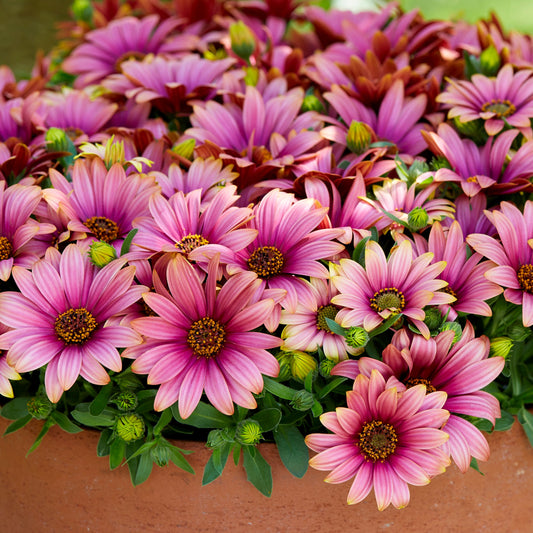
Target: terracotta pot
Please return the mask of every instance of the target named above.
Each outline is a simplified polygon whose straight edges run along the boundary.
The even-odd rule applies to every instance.
[[[96,457],[97,433],[89,431],[74,435],[66,434],[54,426],[35,453],[25,457],[42,424],[33,421],[23,430],[0,439],[0,504],[1,530],[11,533],[81,531],[147,532],[162,531],[220,532],[224,531],[297,532],[394,531],[425,532],[435,530],[442,532],[481,531],[522,532],[531,531],[531,497],[533,493],[533,452],[520,426],[516,422],[511,431],[488,436],[492,452],[490,462],[480,464],[485,476],[472,470],[463,475],[454,466],[425,487],[411,487],[411,504],[404,510],[389,508],[382,512],[377,511],[373,494],[359,505],[347,506],[346,500],[349,484],[329,485],[323,482],[324,473],[310,470],[302,479],[294,478],[282,465],[273,445],[261,445],[261,452],[272,466],[274,481],[273,496],[269,499],[257,492],[246,479],[243,469],[229,463],[222,477],[206,487],[201,487],[201,473],[210,453],[201,443],[181,443],[177,445],[195,451],[188,458],[198,474],[193,476],[171,465],[165,468],[155,467],[149,480],[136,488],[132,487],[126,467],[110,472],[107,459]],[[0,418],[0,432],[4,431],[8,423]]]

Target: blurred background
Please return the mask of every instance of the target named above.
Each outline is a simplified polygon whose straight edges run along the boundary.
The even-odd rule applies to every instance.
[[[34,62],[36,51],[41,50],[48,52],[54,43],[56,36],[56,23],[67,18],[71,0],[0,0],[0,64],[8,64],[19,78],[28,76]],[[491,11],[496,11],[506,30],[514,29],[524,32],[533,32],[533,2],[529,0],[460,0],[401,0],[401,5],[405,10],[420,9],[426,18],[463,19],[473,22],[482,17],[487,17]],[[332,0],[333,6],[343,9],[361,10],[375,8],[376,2],[372,0]]]

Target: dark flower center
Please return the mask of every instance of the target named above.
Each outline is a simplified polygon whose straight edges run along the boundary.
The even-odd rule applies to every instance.
[[[64,129],[65,133],[70,140],[74,141],[79,137],[85,133],[79,128],[73,127],[69,127]]]
[[[115,62],[115,70],[118,72],[122,72],[122,64],[129,60],[137,60],[141,61],[145,57],[145,53],[138,51],[128,51],[121,55]]]
[[[370,307],[378,313],[387,310],[395,312],[402,312],[405,306],[405,298],[402,292],[395,288],[383,288],[376,292],[372,298],[370,298]]]
[[[9,259],[12,255],[13,251],[13,247],[11,243],[6,237],[2,236],[0,236],[0,260],[4,260]]]
[[[338,312],[338,308],[331,304],[330,305],[324,306],[319,307],[318,312],[317,310],[316,327],[317,329],[332,333],[327,323],[326,318],[334,320]]]
[[[216,357],[221,350],[224,344],[226,333],[223,326],[217,321],[209,317],[204,317],[192,323],[187,335],[187,342],[190,347],[198,358],[203,357],[209,359]]]
[[[494,99],[489,102],[484,103],[481,110],[484,112],[488,111],[495,114],[497,118],[506,117],[513,114],[516,110],[515,106],[508,100]]]
[[[201,246],[209,244],[209,241],[202,236],[197,234],[189,234],[181,239],[175,246],[179,251],[184,253],[188,253]]]
[[[68,344],[83,344],[89,339],[94,331],[97,327],[97,322],[91,313],[85,308],[72,308],[58,315],[55,321],[55,332],[58,338]]]
[[[108,243],[110,243],[119,237],[119,227],[115,222],[105,217],[99,216],[95,216],[87,219],[84,223],[99,240]]]
[[[520,266],[517,271],[517,276],[520,286],[524,291],[528,293],[533,294],[533,265],[529,264],[525,264]]]
[[[426,389],[426,393],[430,393],[438,391],[437,390],[431,383],[429,379],[423,378],[415,378],[413,377],[408,379],[405,383],[406,387],[409,388],[421,384],[425,385]]]
[[[457,301],[457,294],[449,285],[441,289],[444,292],[449,294],[455,298]]]
[[[262,279],[268,279],[281,273],[284,266],[284,258],[282,253],[274,246],[264,246],[254,250],[247,261],[248,267]]]
[[[398,437],[396,431],[392,425],[379,420],[373,420],[364,424],[362,429],[358,436],[358,445],[366,461],[378,462],[383,462],[391,455],[395,452],[398,442]]]

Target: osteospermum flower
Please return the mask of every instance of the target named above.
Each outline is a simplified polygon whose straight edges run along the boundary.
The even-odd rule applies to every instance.
[[[10,380],[18,380],[22,377],[7,363],[6,359],[6,355],[4,351],[0,349],[0,394],[6,397],[10,398],[14,397],[13,389]],[[1,323],[0,324],[0,334],[9,330]]]
[[[347,407],[338,407],[336,411],[323,414],[320,418],[323,425],[333,434],[311,434],[306,437],[306,444],[319,454],[310,459],[310,465],[317,470],[331,471],[325,480],[330,483],[342,483],[355,477],[348,494],[348,504],[355,504],[365,499],[373,487],[379,511],[392,504],[397,508],[405,507],[409,502],[410,497],[408,485],[427,485],[435,475],[444,472],[449,463],[449,458],[440,448],[449,437],[442,429],[450,414],[442,408],[446,398],[444,392],[435,392],[427,395],[424,385],[417,385],[402,393],[394,387],[388,387],[382,375],[375,369],[369,377],[360,374],[355,380],[352,391],[347,391]]]
[[[437,291],[447,285],[447,282],[436,278],[445,267],[445,262],[441,261],[431,264],[433,253],[425,253],[413,260],[412,244],[406,240],[393,250],[387,259],[380,245],[373,241],[368,241],[365,250],[365,268],[350,259],[341,259],[339,265],[335,267],[338,275],[333,277],[332,282],[340,293],[332,298],[331,302],[342,307],[336,317],[343,327],[363,326],[367,331],[371,331],[391,316],[401,313],[404,317],[417,327],[424,336],[429,338],[431,332],[423,321],[425,317],[424,306],[431,304],[436,305],[452,303],[455,299],[452,295]]]
[[[7,281],[10,277],[13,265],[28,267],[40,257],[33,252],[31,245],[31,240],[38,235],[55,232],[55,225],[40,223],[30,217],[41,200],[42,193],[39,187],[16,184],[6,188],[6,182],[0,180],[0,280]]]
[[[150,196],[159,191],[154,178],[146,175],[134,174],[127,176],[122,165],[116,162],[108,171],[102,160],[97,157],[90,160],[76,160],[72,174],[72,181],[68,181],[65,177],[55,170],[50,170],[50,177],[54,188],[44,190],[44,197],[50,206],[65,213],[69,218],[68,229],[92,240],[96,239],[114,245],[119,249],[124,239],[132,229],[133,219],[149,214],[148,205]]]
[[[531,138],[531,131],[530,120],[533,116],[533,78],[531,78],[531,70],[527,69],[514,73],[511,64],[506,64],[500,70],[496,78],[490,78],[480,74],[473,75],[470,81],[457,81],[449,80],[449,85],[446,91],[437,96],[437,100],[449,109],[448,118],[458,117],[461,122],[468,122],[478,119],[484,120],[485,131],[490,135],[496,135],[503,129],[506,122],[515,128],[519,129],[526,137]]]
[[[493,381],[503,369],[504,361],[502,357],[489,357],[490,345],[489,339],[484,336],[476,338],[471,323],[467,322],[460,340],[454,344],[454,331],[443,331],[435,337],[427,340],[417,335],[408,335],[405,330],[401,330],[394,336],[391,344],[384,349],[382,362],[365,356],[357,361],[345,361],[338,364],[332,371],[332,375],[339,375],[355,379],[359,373],[369,376],[377,370],[387,379],[394,377],[400,381],[399,390],[404,386],[408,389],[421,384],[425,386],[427,393],[438,391],[446,393],[446,400],[443,407],[452,413],[444,429],[451,437],[444,446],[463,473],[470,467],[471,456],[484,461],[488,460],[490,452],[488,444],[482,433],[463,416],[481,417],[495,423],[495,419],[500,417],[500,408],[498,400],[492,395],[481,389]]]
[[[194,411],[204,391],[210,402],[223,414],[234,414],[234,402],[246,408],[256,408],[256,402],[252,393],[259,394],[263,388],[262,374],[276,377],[280,369],[277,360],[266,350],[279,346],[282,342],[276,337],[253,330],[261,326],[274,307],[274,300],[263,296],[260,280],[251,273],[242,273],[232,277],[217,292],[216,279],[218,260],[210,261],[206,282],[202,281],[188,261],[179,254],[170,260],[166,274],[169,292],[146,293],[143,297],[148,306],[158,315],[134,319],[131,325],[147,338],[148,344],[124,352],[122,356],[136,358],[131,367],[134,372],[148,375],[148,383],[159,387],[154,404],[156,410],[161,411],[178,401],[180,417],[187,418]]]
[[[7,350],[7,361],[19,373],[28,372],[46,366],[45,381],[46,392],[51,402],[58,402],[64,391],[70,389],[80,375],[89,382],[100,385],[109,383],[109,376],[103,366],[117,372],[121,370],[122,362],[117,347],[126,347],[141,343],[141,337],[129,327],[106,324],[107,320],[139,299],[148,288],[138,285],[133,285],[134,267],[123,267],[125,262],[121,260],[114,261],[98,271],[75,244],[70,244],[61,254],[54,248],[49,248],[44,259],[37,262],[31,272],[21,267],[13,267],[13,277],[20,292],[7,291],[0,294],[0,321],[12,330],[0,335],[0,349]]]
[[[533,201],[526,201],[523,215],[516,206],[508,202],[502,202],[499,211],[484,211],[486,215],[496,228],[500,242],[494,238],[483,234],[472,234],[467,237],[467,242],[476,252],[480,253],[498,265],[485,273],[487,279],[504,287],[504,298],[508,301],[522,306],[522,317],[524,327],[533,326]]]
[[[328,210],[321,207],[312,199],[295,201],[294,196],[275,189],[267,194],[253,210],[253,218],[248,225],[257,230],[257,237],[246,248],[235,254],[234,260],[227,267],[230,274],[242,271],[253,271],[262,281],[263,286],[288,291],[282,305],[290,312],[295,312],[298,299],[298,288],[302,281],[294,276],[309,276],[326,280],[329,276],[328,269],[318,261],[323,259],[327,260],[343,250],[345,246],[332,240],[343,235],[344,230],[335,228],[316,230]],[[271,315],[267,327],[273,331],[279,323],[280,308],[276,306],[276,312]]]

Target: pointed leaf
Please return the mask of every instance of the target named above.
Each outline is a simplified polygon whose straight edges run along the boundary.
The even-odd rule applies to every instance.
[[[28,415],[18,419],[9,425],[6,429],[3,435],[4,436],[5,436],[18,430],[27,425],[32,418],[32,416],[28,414]]]
[[[90,404],[89,409],[89,413],[94,416],[100,415],[104,409],[106,407],[114,384],[110,383],[102,387],[94,399]]]
[[[83,431],[83,429],[78,426],[71,421],[65,414],[59,411],[53,410],[50,416],[63,430],[69,433],[75,434]]]
[[[244,461],[243,462],[245,470],[247,474],[247,479],[265,496],[270,497],[272,493],[272,485],[273,485],[271,469],[270,465],[264,459],[256,448],[246,446],[243,450]]]
[[[281,460],[285,466],[294,476],[299,478],[303,477],[307,470],[309,458],[309,452],[304,439],[298,428],[292,425],[282,425],[278,426],[274,433],[274,437]]]
[[[200,401],[199,404],[190,416],[186,419],[181,418],[179,414],[177,403],[173,404],[171,407],[171,411],[174,417],[178,422],[200,428],[210,429],[227,427],[233,423],[232,418],[221,413],[214,407],[201,401]]]

